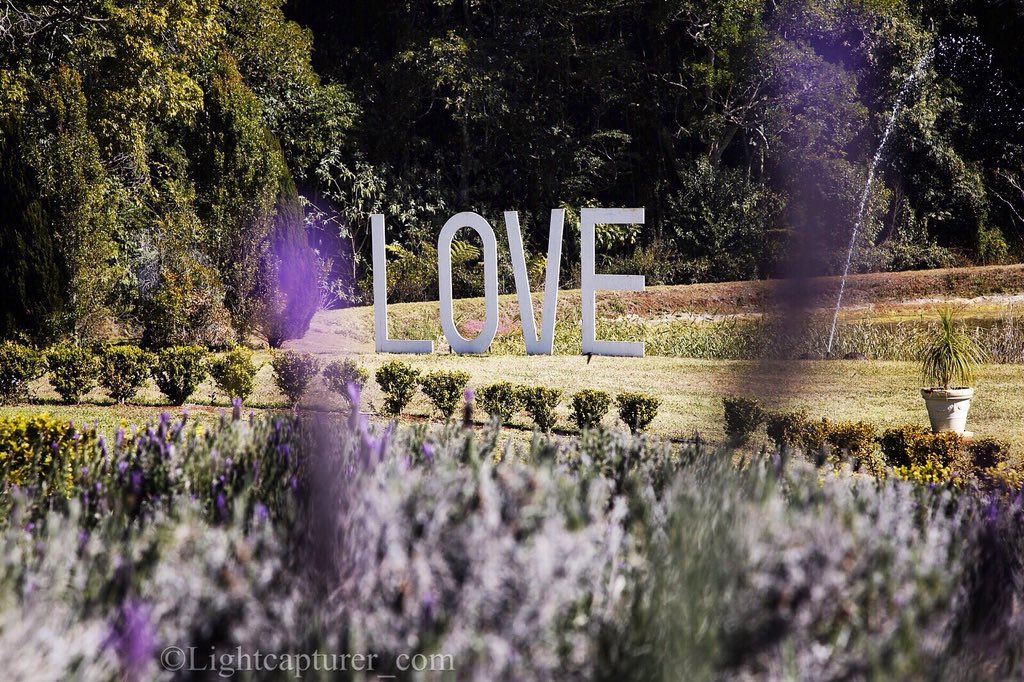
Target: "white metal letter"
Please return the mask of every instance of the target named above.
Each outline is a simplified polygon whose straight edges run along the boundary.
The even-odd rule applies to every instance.
[[[400,353],[433,353],[433,342],[428,340],[392,340],[388,338],[386,257],[385,240],[385,222],[384,215],[374,214],[371,218],[373,265],[375,343],[377,352]]]
[[[481,354],[487,351],[496,335],[499,318],[498,297],[497,246],[495,234],[487,221],[475,212],[463,212],[454,216],[444,225],[438,239],[438,248],[440,315],[442,329],[453,351],[457,353]],[[479,234],[483,243],[484,269],[485,320],[482,330],[475,339],[470,340],[461,336],[454,322],[451,248],[455,234],[463,227],[472,228]]]
[[[596,304],[595,295],[597,290],[632,291],[645,291],[645,278],[641,275],[618,275],[596,274],[596,224],[643,224],[645,220],[644,208],[629,209],[582,209],[581,214],[581,273],[582,323],[582,353],[609,356],[643,357],[645,351],[644,342],[628,342],[600,341],[596,339]]]
[[[556,209],[551,211],[544,295],[541,322],[541,334],[538,338],[519,220],[517,212],[509,211],[504,214],[511,258],[520,310],[521,321],[526,353],[530,355],[549,355],[553,353],[554,336],[557,306],[562,238],[565,214],[564,209]]]

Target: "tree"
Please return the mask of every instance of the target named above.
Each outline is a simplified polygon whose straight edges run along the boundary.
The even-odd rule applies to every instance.
[[[319,292],[316,258],[306,238],[303,209],[294,183],[287,169],[281,172],[276,215],[270,241],[270,247],[261,264],[263,307],[260,314],[260,327],[270,346],[278,349],[286,340],[301,338],[307,330],[319,304]]]
[[[64,310],[66,280],[50,230],[50,220],[43,201],[35,171],[27,162],[25,133],[15,120],[6,120],[0,128],[0,253],[4,254],[0,262],[0,281],[5,282],[7,288],[0,300],[0,337],[11,338],[22,332],[37,338],[46,336],[51,330],[51,324]]]

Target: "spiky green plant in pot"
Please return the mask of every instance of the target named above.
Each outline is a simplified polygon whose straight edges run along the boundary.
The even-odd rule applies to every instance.
[[[977,366],[985,361],[985,353],[958,323],[952,309],[946,308],[939,312],[940,324],[925,348],[922,360],[922,370],[925,386],[922,390],[922,395],[926,403],[933,432],[951,431],[964,433],[971,399],[975,390],[971,388]]]

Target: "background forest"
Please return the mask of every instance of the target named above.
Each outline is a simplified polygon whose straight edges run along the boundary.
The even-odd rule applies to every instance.
[[[387,213],[393,301],[436,298],[435,232],[452,212],[476,209],[500,229],[501,210],[519,210],[535,274],[543,270],[549,210],[568,208],[565,262],[571,285],[577,251],[575,211],[589,205],[647,207],[646,226],[606,228],[598,235],[605,269],[645,273],[650,284],[774,277],[793,272],[787,255],[798,254],[801,275],[839,270],[871,162],[904,82],[922,64],[885,153],[856,252],[857,270],[893,270],[1018,260],[1024,251],[1024,8],[997,0],[664,0],[412,0],[385,2],[306,0],[72,0],[60,2],[0,2],[0,280],[0,337],[96,339],[131,335],[151,347],[193,342],[216,346],[257,335],[274,345],[302,335],[317,307],[364,302],[370,249],[368,213]],[[479,253],[470,241],[459,243],[458,258],[472,263]],[[474,281],[463,273],[455,295],[474,294]],[[510,271],[501,272],[502,287],[512,288]]]

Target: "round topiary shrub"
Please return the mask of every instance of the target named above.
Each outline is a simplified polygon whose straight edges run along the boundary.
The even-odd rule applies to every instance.
[[[182,405],[187,401],[207,376],[207,350],[200,346],[175,346],[160,350],[151,374],[160,391],[175,405]]]
[[[354,386],[360,393],[369,379],[369,373],[365,368],[358,366],[350,357],[344,360],[334,361],[327,365],[323,372],[325,382],[331,391],[339,394],[351,404],[354,397],[350,387]]]
[[[149,378],[154,359],[153,355],[135,346],[122,345],[120,346],[110,346],[103,349],[100,355],[100,371],[99,382],[114,401],[122,405],[134,397]]]
[[[656,417],[661,403],[660,398],[647,394],[632,392],[628,392],[617,395],[616,402],[620,418],[634,434],[647,429]]]
[[[519,387],[507,381],[503,381],[488,385],[480,390],[476,395],[476,401],[491,419],[496,419],[502,423],[508,423],[514,414],[518,412],[523,407],[523,391],[525,387]]]
[[[384,410],[390,415],[399,416],[411,401],[416,391],[420,371],[403,362],[393,361],[381,366],[377,371],[375,377],[378,384],[385,395]]]
[[[252,393],[255,386],[255,377],[259,369],[253,362],[253,352],[248,348],[238,346],[211,361],[209,365],[209,372],[219,390],[232,400],[236,398],[245,401]]]
[[[466,387],[470,379],[470,375],[463,371],[434,371],[420,378],[419,383],[423,392],[431,401],[446,421],[451,417],[463,396]]]
[[[536,426],[545,432],[549,432],[557,422],[557,416],[555,411],[560,401],[562,393],[560,389],[545,387],[532,387],[522,390],[522,398],[526,412],[530,415]]]
[[[0,344],[0,402],[11,404],[27,400],[29,396],[29,387],[32,382],[43,376],[45,369],[44,359],[38,351],[28,346],[14,342],[8,341]]]
[[[572,411],[571,418],[579,430],[591,428],[599,425],[611,406],[611,395],[604,391],[589,389],[584,389],[573,395],[571,399],[571,405]]]
[[[724,429],[727,436],[734,444],[741,445],[746,443],[757,429],[764,421],[766,415],[764,410],[756,400],[740,397],[724,397],[723,401],[724,415]]]
[[[313,379],[319,374],[321,366],[319,359],[311,353],[302,353],[291,351],[274,354],[272,361],[275,382],[280,390],[285,394],[291,405],[297,404],[308,388]]]
[[[80,403],[82,397],[91,391],[96,385],[99,374],[99,361],[93,352],[85,347],[64,344],[53,347],[48,353],[46,361],[50,374],[50,382],[66,404]]]

